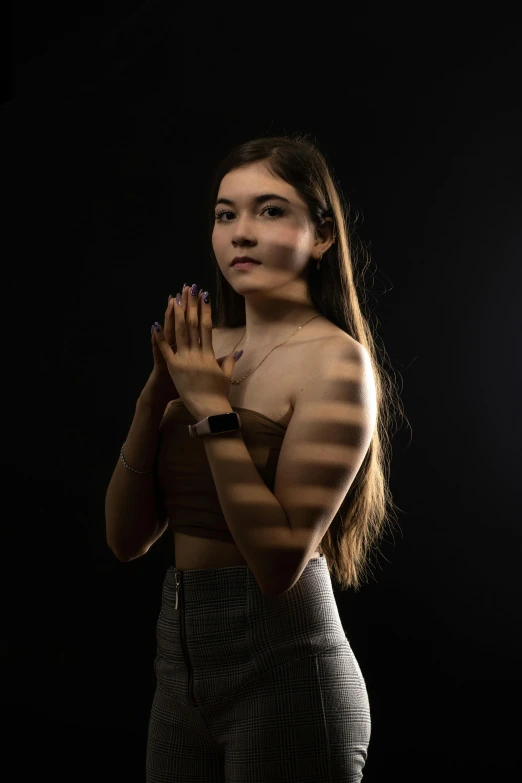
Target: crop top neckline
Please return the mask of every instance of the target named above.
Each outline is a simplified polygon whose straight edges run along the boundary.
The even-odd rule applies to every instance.
[[[257,411],[239,406],[232,406],[231,407],[236,410],[243,410],[249,412],[254,415],[261,417],[265,419],[281,429],[286,431],[287,428],[283,425],[271,419],[265,415]],[[184,404],[181,398],[177,398],[171,402]]]

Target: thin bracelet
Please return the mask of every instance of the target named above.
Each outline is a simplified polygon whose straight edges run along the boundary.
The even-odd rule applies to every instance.
[[[152,473],[155,469],[153,468],[147,471],[141,472],[143,471],[138,471],[130,467],[125,460],[123,454],[123,445],[122,445],[120,453],[120,458],[124,465],[128,470],[132,472],[140,475],[144,475]]]

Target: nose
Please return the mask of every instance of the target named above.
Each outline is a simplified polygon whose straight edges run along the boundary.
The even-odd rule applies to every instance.
[[[248,244],[250,246],[255,244],[255,237],[251,225],[247,219],[244,217],[238,220],[234,227],[232,235],[232,242],[236,245]]]

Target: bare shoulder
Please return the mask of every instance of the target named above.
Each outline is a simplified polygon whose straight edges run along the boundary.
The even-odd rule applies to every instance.
[[[348,351],[348,354],[354,358],[358,358],[359,359],[367,354],[367,352],[363,345],[357,340],[347,333],[341,330],[339,334],[336,338],[336,346],[342,351]]]
[[[317,365],[320,366],[324,373],[340,373],[343,367],[348,374],[360,372],[360,368],[364,367],[371,370],[371,363],[370,356],[366,348],[357,340],[347,333],[340,329],[329,338],[323,342],[323,350],[318,354]]]
[[[346,332],[325,318],[319,325],[314,336],[303,343],[304,354],[300,363],[301,372],[296,380],[293,399],[294,405],[307,387],[316,383],[318,374],[324,378],[338,379],[342,364],[347,369],[355,363],[361,363],[363,346]]]
[[[350,357],[357,358],[364,349],[360,343],[345,331],[326,319],[317,335],[318,340],[311,340],[308,347],[311,352],[315,353],[316,357],[323,356],[327,361],[335,356],[342,355]]]

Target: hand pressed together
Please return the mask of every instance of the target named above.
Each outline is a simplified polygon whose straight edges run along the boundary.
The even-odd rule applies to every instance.
[[[172,350],[161,326],[153,330],[153,336],[165,360],[169,373],[182,401],[193,416],[197,417],[200,410],[207,404],[214,406],[228,399],[232,376],[236,361],[234,352],[225,357],[220,366],[215,356],[212,341],[212,317],[210,300],[207,305],[203,299],[205,292],[201,291],[198,297],[196,285],[191,288],[187,285],[181,295],[181,305],[177,304],[178,295],[170,300],[168,308],[172,308],[175,320],[175,342],[176,352]],[[196,295],[191,294],[191,290],[196,290]]]

